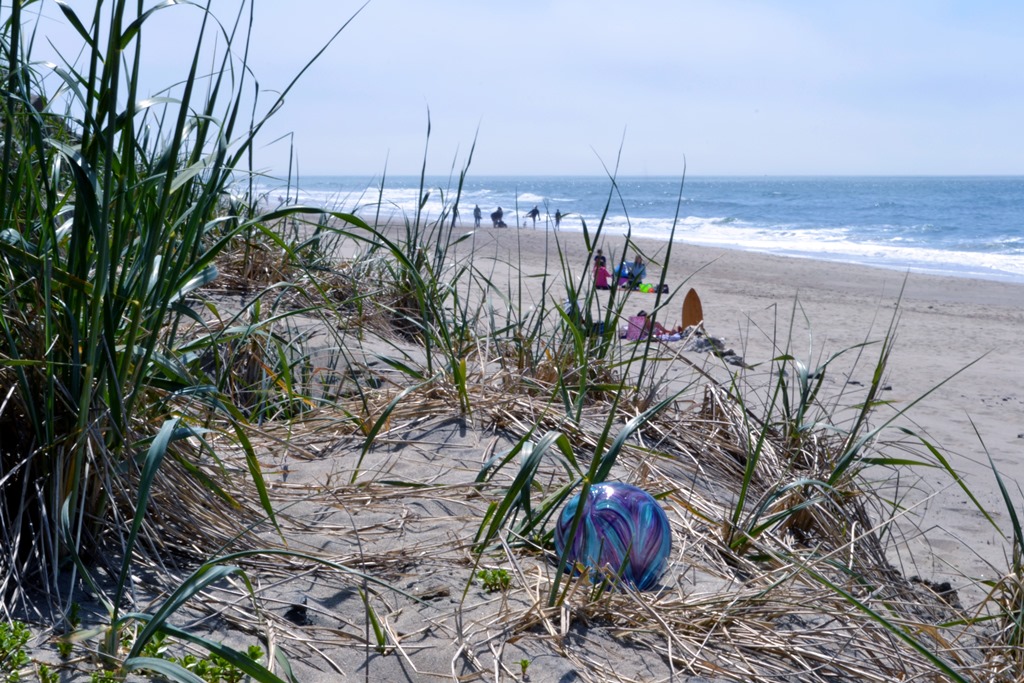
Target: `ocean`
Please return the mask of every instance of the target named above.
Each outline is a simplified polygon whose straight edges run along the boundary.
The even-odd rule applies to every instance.
[[[471,177],[467,176],[458,207],[464,224],[472,225],[473,206],[479,205],[483,212],[482,228],[491,229],[489,214],[500,206],[509,227],[533,227],[526,214],[536,205],[541,213],[536,229],[555,229],[555,212],[565,215],[557,229],[564,231],[596,230],[604,215],[602,234],[605,241],[631,236],[668,240],[673,234],[677,242],[859,264],[923,273],[1024,283],[1024,177],[689,177],[685,179],[666,177],[622,177],[614,184],[606,177],[576,176],[518,177]],[[414,216],[420,197],[418,176],[386,177],[382,194],[379,177],[319,176],[301,179],[298,191],[264,180],[259,189],[271,206],[287,202],[309,203],[373,218],[379,198],[383,200],[381,215]],[[457,179],[427,177],[424,189],[431,193],[423,209],[428,220],[454,201]]]

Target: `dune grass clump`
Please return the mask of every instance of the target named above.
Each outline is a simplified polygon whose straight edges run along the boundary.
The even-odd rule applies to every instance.
[[[233,365],[258,364],[241,388],[219,384],[197,368],[203,351],[185,331],[201,316],[195,307],[197,292],[218,277],[217,261],[234,242],[268,241],[265,217],[226,202],[266,116],[251,100],[252,80],[245,62],[251,8],[244,2],[233,24],[222,24],[201,7],[160,5],[145,11],[122,2],[96,3],[94,15],[82,17],[67,3],[57,6],[81,43],[69,52],[76,60],[51,67],[32,60],[37,27],[28,2],[15,1],[4,12],[0,34],[3,86],[0,190],[0,288],[4,293],[0,317],[2,405],[0,413],[0,515],[3,532],[0,574],[3,618],[19,612],[45,618],[70,614],[80,581],[107,609],[109,627],[99,646],[108,665],[181,674],[139,655],[179,602],[153,616],[123,658],[121,637],[140,616],[123,612],[135,597],[131,577],[137,561],[166,569],[181,561],[187,566],[222,547],[254,520],[275,520],[259,461],[246,433],[250,420],[295,412],[279,405],[280,378],[267,382],[268,369],[243,347],[258,337],[262,356],[277,351],[286,371],[292,362],[270,344],[278,339],[233,331],[214,340],[231,350]],[[149,84],[141,65],[143,37],[166,11],[195,12],[198,30],[179,84],[151,99],[139,89]],[[225,438],[239,451],[257,505],[240,502],[213,445]],[[245,656],[221,649],[217,653],[259,680],[278,680]],[[186,586],[183,597],[238,570],[229,567],[210,570]]]
[[[3,567],[5,591],[15,590],[25,577],[54,577],[69,568],[63,561],[68,552],[76,561],[103,551],[106,517],[122,504],[124,469],[164,424],[178,424],[171,405],[186,384],[165,359],[175,343],[173,329],[189,294],[215,276],[209,255],[216,245],[205,243],[204,227],[213,220],[233,162],[221,140],[235,136],[233,129],[218,130],[213,118],[226,123],[237,117],[239,102],[194,104],[192,80],[183,90],[177,114],[164,119],[140,102],[138,65],[122,64],[118,56],[122,40],[129,49],[137,32],[123,9],[112,16],[107,34],[97,14],[91,32],[65,7],[88,50],[81,65],[63,72],[64,84],[42,108],[26,106],[43,91],[42,77],[27,58],[22,40],[22,3],[15,3],[4,25],[5,52],[8,56],[8,96],[5,102],[5,173],[2,179],[3,267],[5,355],[13,361],[5,368],[11,402],[3,415],[9,432],[22,435],[21,442],[4,447],[5,471],[15,475],[5,486],[4,511],[11,563]],[[210,113],[210,119],[190,116],[195,106]],[[196,77],[200,52],[197,47],[190,76]],[[121,89],[127,89],[128,102],[121,105]]]

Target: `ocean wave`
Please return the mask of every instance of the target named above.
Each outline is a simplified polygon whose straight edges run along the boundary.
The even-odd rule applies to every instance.
[[[1018,255],[975,250],[951,250],[926,247],[853,241],[840,230],[819,230],[785,231],[779,234],[768,231],[741,230],[729,234],[706,231],[698,234],[688,233],[680,238],[684,241],[701,245],[733,248],[798,257],[863,264],[916,272],[1024,282],[1024,261]]]

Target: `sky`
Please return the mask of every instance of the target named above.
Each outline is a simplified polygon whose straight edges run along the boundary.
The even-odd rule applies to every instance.
[[[428,174],[446,174],[467,164],[473,175],[604,175],[699,175],[1024,175],[1024,3],[1017,0],[762,0],[369,0],[255,0],[254,38],[248,62],[267,98],[284,87],[347,21],[351,22],[303,75],[264,130],[256,152],[257,165],[271,173],[285,173],[291,151],[302,175],[417,175],[426,159]],[[190,6],[163,9],[144,37],[148,87],[152,92],[186,74],[199,13]],[[74,53],[75,40],[54,2],[44,1],[39,29],[65,58]],[[229,22],[240,0],[211,0],[215,14]],[[88,18],[96,0],[68,0],[69,5]]]

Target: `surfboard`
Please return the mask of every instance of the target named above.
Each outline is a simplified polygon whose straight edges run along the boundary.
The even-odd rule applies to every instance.
[[[701,301],[695,289],[691,288],[685,296],[682,309],[682,325],[684,329],[693,326],[701,324],[704,318]]]

